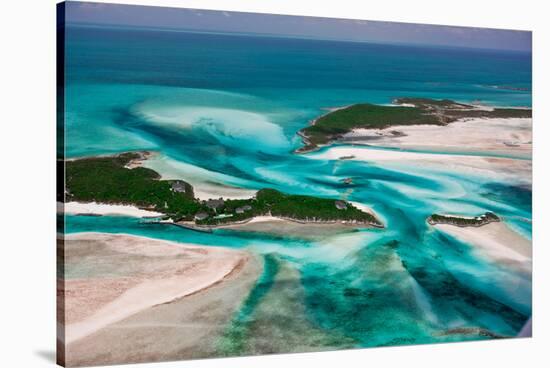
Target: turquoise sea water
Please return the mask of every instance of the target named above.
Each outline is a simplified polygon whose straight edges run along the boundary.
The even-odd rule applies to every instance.
[[[346,199],[371,206],[388,227],[384,230],[365,230],[313,240],[220,230],[208,235],[167,225],[146,224],[135,218],[67,216],[67,232],[93,231],[131,234],[191,243],[249,249],[265,258],[265,271],[229,328],[219,354],[260,353],[261,326],[285,326],[286,333],[304,337],[298,350],[440,342],[483,338],[472,329],[483,329],[497,335],[515,336],[531,313],[531,275],[519,274],[479,254],[470,246],[427,226],[424,218],[435,212],[452,212],[471,215],[490,210],[502,216],[508,225],[529,239],[531,235],[531,189],[510,180],[469,171],[395,163],[321,160],[291,152],[302,143],[295,133],[327,108],[361,102],[390,103],[393,98],[404,96],[444,98],[502,106],[531,106],[531,55],[517,52],[402,46],[235,35],[208,34],[70,25],[67,32],[66,155],[74,157],[147,149],[159,151],[162,159],[180,166],[193,173],[200,170],[203,181],[252,189],[271,187],[287,192]],[[269,342],[271,352],[291,351],[281,338]],[[340,180],[349,177],[355,178],[352,186],[343,185]],[[285,305],[289,313],[281,315],[277,309]],[[296,292],[291,296],[278,284]],[[293,313],[297,304],[303,312]]]

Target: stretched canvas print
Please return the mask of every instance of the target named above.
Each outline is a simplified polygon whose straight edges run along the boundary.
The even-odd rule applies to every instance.
[[[69,366],[81,366],[453,342],[531,336],[532,190],[531,32],[519,31],[80,2],[58,4],[58,363]]]

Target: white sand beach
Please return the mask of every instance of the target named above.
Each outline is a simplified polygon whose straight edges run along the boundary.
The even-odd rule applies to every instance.
[[[57,203],[57,209],[58,213],[87,215],[117,215],[133,217],[155,217],[162,216],[162,213],[150,210],[146,210],[130,205],[122,205],[108,204],[92,202],[88,203],[76,202],[68,202],[63,205],[62,203]]]
[[[373,209],[366,205],[355,201],[347,201],[350,203],[354,206],[360,210],[371,214],[377,216],[373,210]]]
[[[246,223],[251,224],[257,223],[274,222],[283,222],[288,221],[281,218],[273,216],[257,216],[255,217],[254,217],[249,221]]]
[[[346,142],[356,144],[370,144],[378,146],[408,149],[419,149],[434,150],[446,152],[461,152],[505,154],[515,155],[523,157],[531,157],[532,145],[532,118],[507,118],[497,119],[477,118],[475,119],[465,119],[451,123],[445,126],[425,125],[395,126],[384,129],[356,129],[343,137]]]

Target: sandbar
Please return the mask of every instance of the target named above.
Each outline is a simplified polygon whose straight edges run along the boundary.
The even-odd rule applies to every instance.
[[[521,272],[530,274],[532,269],[532,246],[530,240],[511,229],[504,222],[495,222],[477,227],[460,227],[448,224],[440,224],[434,225],[435,228],[444,232],[462,241],[473,245],[478,250],[488,257],[508,266],[512,267]]]
[[[247,199],[254,196],[258,190],[244,188],[248,183],[248,181],[225,174],[208,170],[204,168],[187,163],[175,160],[165,156],[158,154],[147,158],[143,161],[142,165],[159,173],[162,180],[184,180],[193,186],[195,198],[201,200],[216,199],[222,197],[225,199]]]
[[[158,361],[205,356],[212,352],[214,341],[223,331],[225,325],[250,290],[263,268],[256,257],[245,251],[177,243],[121,234],[83,233],[66,236],[64,254],[65,265],[64,280],[59,281],[64,298],[65,320],[65,363],[72,366],[82,365],[113,364],[127,362]],[[151,341],[144,345],[145,340]]]
[[[344,135],[343,140],[348,143],[361,144],[370,144],[378,146],[408,149],[420,149],[450,152],[490,153],[495,154],[510,155],[527,158],[531,157],[532,147],[532,118],[476,118],[474,119],[462,119],[444,126],[427,125],[394,126],[384,129],[357,129]]]
[[[311,240],[318,240],[339,234],[357,231],[360,226],[352,224],[338,222],[328,223],[316,223],[312,222],[308,223],[293,221],[283,218],[272,216],[260,216],[252,218],[250,221],[239,223],[215,226],[218,229],[222,229],[267,234],[277,236],[296,238]]]
[[[506,181],[520,185],[530,185],[532,181],[532,160],[488,156],[430,153],[383,149],[357,145],[351,146],[333,146],[320,151],[303,155],[311,159],[334,160],[341,160],[343,156],[347,161],[362,161],[376,164],[381,162],[385,167],[408,171],[411,165],[424,167],[441,172],[459,171],[495,181]]]

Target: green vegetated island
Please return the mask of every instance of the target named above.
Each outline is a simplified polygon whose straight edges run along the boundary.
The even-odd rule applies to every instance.
[[[297,132],[302,138],[304,146],[296,150],[296,153],[304,153],[318,149],[319,145],[324,145],[340,138],[345,134],[357,128],[372,129],[384,129],[392,126],[413,125],[446,125],[460,119],[471,118],[532,118],[532,110],[521,108],[507,108],[481,109],[473,105],[460,103],[447,99],[439,100],[424,98],[400,98],[393,101],[396,106],[388,106],[365,103],[356,104],[342,108],[336,109],[315,119],[309,126]]]
[[[481,215],[473,217],[467,217],[437,214],[433,214],[427,218],[427,222],[431,225],[443,224],[447,224],[456,226],[461,227],[478,227],[494,222],[500,222],[500,218],[492,212],[487,212]]]
[[[366,227],[383,227],[382,223],[373,215],[357,208],[345,201],[301,195],[286,194],[276,190],[267,188],[259,190],[254,198],[235,200],[219,198],[202,201],[194,197],[193,187],[188,183],[181,180],[162,180],[159,174],[153,170],[134,164],[144,158],[144,152],[130,152],[112,156],[85,158],[66,161],[66,193],[67,201],[92,202],[134,205],[142,209],[151,210],[164,214],[165,219],[178,223],[191,223],[198,226],[211,227],[247,221],[257,216],[269,215],[299,222],[310,223],[343,223]]]

